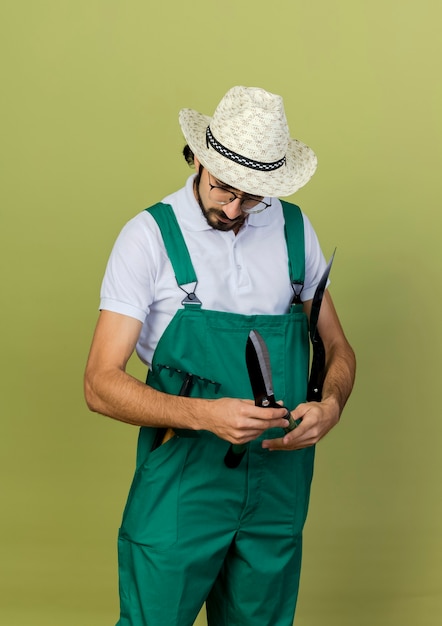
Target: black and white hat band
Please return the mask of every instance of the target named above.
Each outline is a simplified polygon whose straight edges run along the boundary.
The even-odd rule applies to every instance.
[[[259,162],[241,155],[235,152],[230,150],[221,144],[213,135],[209,126],[207,126],[206,133],[206,143],[207,147],[212,146],[218,153],[234,162],[254,170],[261,171],[266,171],[268,172],[276,170],[286,164],[286,156],[274,162],[270,163]]]

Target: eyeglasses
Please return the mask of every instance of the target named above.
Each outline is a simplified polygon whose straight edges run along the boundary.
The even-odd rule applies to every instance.
[[[219,185],[213,185],[211,182],[211,175],[207,171],[209,180],[209,196],[212,201],[223,206],[229,204],[238,198],[240,201],[240,207],[242,212],[248,214],[256,214],[265,210],[271,206],[271,202],[267,203],[263,201],[262,197],[256,197],[247,195],[239,196],[231,190]]]

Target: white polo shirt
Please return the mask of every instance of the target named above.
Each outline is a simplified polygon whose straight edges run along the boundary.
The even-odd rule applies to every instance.
[[[284,231],[284,220],[280,201],[272,197],[272,206],[262,213],[249,215],[238,233],[218,231],[209,226],[193,194],[194,176],[190,176],[184,188],[164,198],[162,202],[172,206],[183,234],[198,280],[196,294],[206,309],[245,314],[283,314],[288,311],[293,295],[288,273],[288,259]],[[142,361],[149,365],[160,337],[181,304],[185,294],[178,286],[158,227],[154,219],[147,211],[143,211],[125,225],[115,243],[109,259],[102,284],[100,308],[136,318],[142,322],[143,326],[137,346],[137,352]],[[301,296],[304,301],[311,299],[326,264],[316,235],[308,219],[303,214],[305,237],[305,284]],[[193,291],[193,285],[183,286],[187,291]]]

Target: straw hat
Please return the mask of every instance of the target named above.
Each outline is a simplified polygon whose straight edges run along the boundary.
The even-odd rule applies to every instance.
[[[215,177],[227,185],[253,195],[274,197],[291,195],[308,182],[316,170],[317,158],[313,151],[306,145],[298,140],[290,138],[289,130],[284,110],[282,97],[268,92],[260,88],[250,88],[239,86],[231,88],[220,102],[212,118],[191,109],[182,109],[179,114],[179,120],[183,134],[189,146],[202,165]]]

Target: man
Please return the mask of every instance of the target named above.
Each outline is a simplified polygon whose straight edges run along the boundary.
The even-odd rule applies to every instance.
[[[130,221],[123,229],[113,249],[102,286],[100,314],[85,374],[85,393],[89,409],[140,427],[136,471],[119,532],[119,557],[121,613],[118,626],[191,626],[205,600],[210,626],[289,626],[293,620],[298,590],[303,526],[306,518],[315,444],[337,423],[354,382],[355,356],[345,337],[328,292],[323,299],[318,326],[327,353],[322,402],[305,402],[308,373],[308,320],[312,298],[326,263],[310,223],[295,205],[280,202],[277,196],[288,196],[307,183],[317,167],[313,150],[290,136],[281,97],[257,88],[234,87],[222,99],[212,118],[186,108],[180,112],[180,124],[187,143],[184,154],[197,170],[184,187]],[[289,408],[300,426],[285,435],[287,409],[255,407],[245,360],[246,340],[251,330],[259,331],[269,350],[276,398]],[[146,385],[124,371],[134,349],[150,369]],[[245,445],[246,452],[236,468],[227,467],[224,460],[230,444]]]

